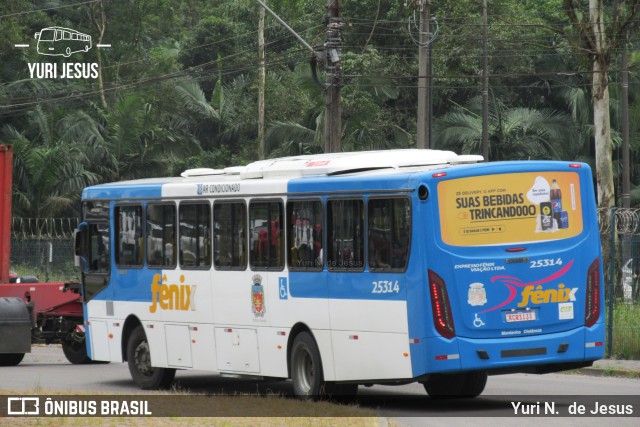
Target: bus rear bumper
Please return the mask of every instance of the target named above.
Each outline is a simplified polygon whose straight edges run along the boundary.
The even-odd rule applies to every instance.
[[[491,374],[523,372],[536,373],[545,373],[590,366],[592,362],[604,356],[605,330],[605,323],[599,323],[590,328],[582,327],[573,330],[549,334],[530,336],[507,337],[492,339],[476,339],[460,337],[449,339],[439,337],[427,338],[424,343],[425,369],[422,373],[414,365],[414,372],[417,376],[430,373],[481,370],[486,370]]]

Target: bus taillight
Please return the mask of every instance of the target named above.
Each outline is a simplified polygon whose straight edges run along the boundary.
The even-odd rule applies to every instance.
[[[600,285],[599,264],[599,260],[597,257],[589,268],[587,278],[587,280],[585,310],[585,326],[590,327],[594,325],[600,315]]]
[[[438,332],[445,338],[453,338],[455,335],[455,331],[451,309],[445,282],[441,277],[431,270],[428,270],[429,284],[430,293],[434,324]]]

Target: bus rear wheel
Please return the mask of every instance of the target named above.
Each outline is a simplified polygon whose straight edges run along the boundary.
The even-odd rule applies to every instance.
[[[433,374],[423,385],[426,391],[431,398],[471,398],[476,397],[482,393],[486,385],[487,379],[487,373],[484,371],[475,371],[471,372],[452,374]]]
[[[324,380],[323,370],[319,350],[315,341],[309,332],[301,332],[295,339],[292,348],[290,363],[294,395],[300,399],[331,399],[342,402],[348,401],[357,394],[358,384],[326,382]]]
[[[127,344],[127,357],[129,370],[134,381],[141,389],[148,390],[160,389],[169,387],[173,381],[175,376],[175,369],[167,368],[156,368],[151,365],[150,347],[143,328],[140,324],[132,331]]]
[[[319,351],[314,339],[308,332],[301,332],[295,339],[293,344],[290,363],[291,371],[291,377],[293,384],[293,391],[295,396],[300,399],[317,399],[321,394],[324,384],[324,380]]]

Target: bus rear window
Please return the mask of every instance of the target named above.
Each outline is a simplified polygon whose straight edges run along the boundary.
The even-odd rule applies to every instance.
[[[444,243],[457,246],[472,246],[510,244],[557,240],[578,236],[583,231],[583,220],[579,176],[577,172],[551,172],[530,172],[468,177],[443,181],[438,184],[438,197],[442,239]]]

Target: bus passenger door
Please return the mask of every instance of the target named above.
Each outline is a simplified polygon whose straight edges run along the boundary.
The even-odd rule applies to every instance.
[[[84,222],[77,234],[76,253],[80,256],[82,264],[82,274],[83,296],[84,302],[87,303],[102,290],[108,286],[110,272],[109,227],[108,223],[88,223]]]

